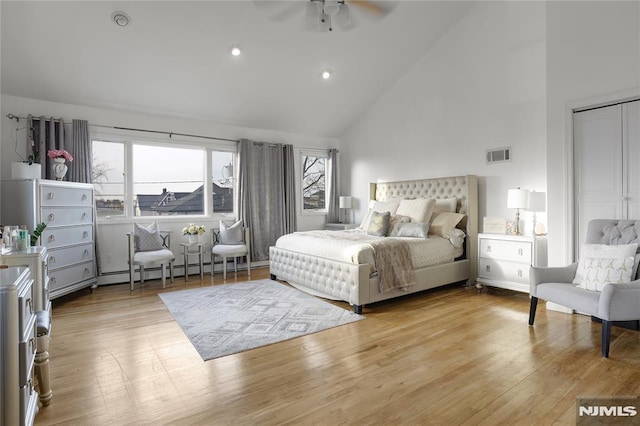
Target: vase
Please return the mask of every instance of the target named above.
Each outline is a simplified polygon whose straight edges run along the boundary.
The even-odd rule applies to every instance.
[[[62,181],[64,177],[66,174],[68,170],[68,168],[65,163],[65,159],[63,158],[54,158],[53,161],[54,162],[53,166],[53,170],[56,180]]]
[[[198,243],[198,235],[188,235],[188,243],[190,244],[194,244]]]

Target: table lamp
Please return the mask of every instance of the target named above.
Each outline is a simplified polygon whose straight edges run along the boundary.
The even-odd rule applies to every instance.
[[[546,212],[546,192],[540,192],[532,191],[529,195],[529,203],[528,210],[533,212],[533,235],[545,235],[545,228],[543,223],[537,223],[536,212]]]
[[[348,210],[352,208],[352,197],[350,196],[340,196],[339,199],[339,208],[343,210]],[[346,223],[347,221],[347,213],[346,211],[344,215],[345,221]]]
[[[518,187],[517,189],[508,189],[507,206],[509,208],[516,209],[516,214],[515,235],[521,235],[520,224],[520,216],[519,209],[527,209],[529,206],[529,191]]]

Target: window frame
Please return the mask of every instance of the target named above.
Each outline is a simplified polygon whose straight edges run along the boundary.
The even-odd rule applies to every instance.
[[[303,216],[312,216],[325,215],[328,213],[329,193],[330,189],[328,180],[329,164],[329,154],[327,150],[321,149],[305,149],[300,151],[299,160],[299,165],[300,175],[298,182],[300,187],[299,190],[299,197],[300,201],[299,204],[300,214]],[[324,158],[325,166],[325,177],[324,175],[325,183],[325,192],[324,209],[305,209],[304,196],[304,157],[313,157]]]
[[[124,215],[99,217],[97,223],[132,222],[137,220],[152,219],[161,222],[170,222],[175,221],[182,222],[186,220],[193,221],[200,219],[220,219],[235,218],[237,207],[235,202],[232,212],[213,212],[213,199],[212,195],[213,187],[213,156],[215,152],[228,152],[233,154],[233,165],[237,166],[237,159],[238,147],[236,142],[219,141],[185,136],[166,135],[165,137],[149,136],[136,132],[124,131],[120,132],[113,128],[108,131],[93,130],[90,134],[91,142],[99,141],[124,144]],[[202,150],[204,154],[204,214],[198,215],[169,215],[147,216],[136,216],[134,211],[133,174],[133,145],[141,145]],[[233,187],[234,194],[237,190],[237,180],[234,178]]]

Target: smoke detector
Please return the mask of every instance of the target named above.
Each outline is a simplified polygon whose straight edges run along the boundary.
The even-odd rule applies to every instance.
[[[112,13],[111,18],[113,22],[117,25],[121,27],[125,27],[130,24],[131,20],[130,16],[124,12],[120,11],[117,11]]]

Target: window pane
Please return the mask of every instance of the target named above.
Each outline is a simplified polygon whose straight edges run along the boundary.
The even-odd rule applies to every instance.
[[[93,151],[92,166],[92,175],[95,192],[97,217],[116,216],[120,216],[124,215],[124,197],[125,191],[124,172],[125,168],[124,155],[124,143],[99,141],[94,140],[92,144]]]
[[[303,156],[302,178],[303,198],[303,210],[325,210],[325,195],[326,181],[325,177],[326,163],[327,159],[325,157],[309,156]]]
[[[230,152],[224,152],[214,151],[212,155],[213,199],[213,204],[212,211],[215,213],[233,213],[233,208],[234,169],[234,153]]]
[[[180,148],[139,145],[134,144],[132,154],[133,178],[134,215],[139,216],[162,215],[177,215],[204,214],[203,186],[204,182],[204,150]]]

